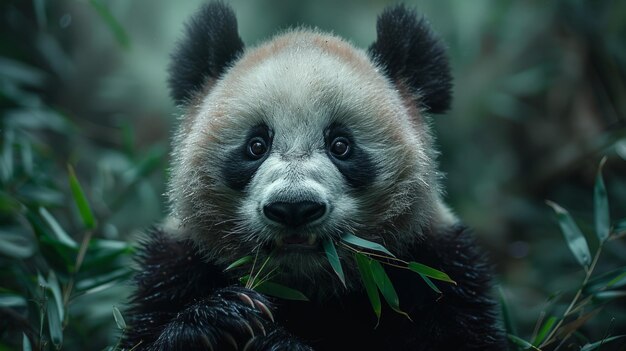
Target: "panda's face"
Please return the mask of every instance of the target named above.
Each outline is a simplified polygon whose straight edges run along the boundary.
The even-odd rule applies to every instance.
[[[193,110],[193,122],[183,129],[175,156],[181,164],[174,168],[173,182],[176,189],[187,189],[182,194],[174,194],[175,209],[194,240],[200,242],[209,255],[227,263],[248,254],[271,255],[289,281],[330,272],[321,244],[323,240],[337,239],[342,233],[351,233],[383,243],[391,249],[399,250],[411,239],[416,212],[425,218],[432,210],[429,205],[436,190],[431,187],[433,173],[424,126],[416,125],[398,92],[362,52],[335,38],[310,32],[291,32],[245,55],[212,88]]]

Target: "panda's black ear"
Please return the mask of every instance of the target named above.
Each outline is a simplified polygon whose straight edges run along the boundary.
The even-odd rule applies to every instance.
[[[432,113],[442,113],[449,109],[451,102],[452,79],[448,60],[444,46],[431,30],[426,20],[418,17],[415,11],[407,8],[403,5],[398,5],[386,9],[379,17],[377,23],[377,39],[369,48],[368,53],[394,83],[407,87],[423,109]]]
[[[231,7],[221,2],[212,2],[202,6],[199,10],[186,24],[185,36],[179,42],[171,57],[169,68],[169,85],[172,97],[177,104],[185,104],[206,84],[208,79],[216,79],[243,53],[244,45],[238,33],[236,17]]]

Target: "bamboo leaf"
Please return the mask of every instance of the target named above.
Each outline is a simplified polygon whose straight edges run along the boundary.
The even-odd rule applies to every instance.
[[[112,14],[109,9],[97,0],[90,0],[89,3],[94,8],[101,18],[109,28],[118,42],[123,48],[128,49],[130,46],[130,40],[127,33],[122,26]]]
[[[283,285],[271,282],[265,281],[267,282],[262,282],[253,289],[264,294],[284,299],[291,300],[308,301],[308,298],[304,294],[297,290],[287,287]]]
[[[31,343],[29,339],[26,335],[27,334],[23,333],[22,344],[22,351],[32,351],[32,347]]]
[[[87,229],[94,229],[96,226],[96,222],[86,197],[80,184],[77,178],[74,170],[72,166],[68,164],[69,179],[71,191],[80,214],[84,224]]]
[[[93,289],[110,283],[119,280],[129,277],[133,272],[132,270],[127,267],[125,267],[100,275],[95,276],[95,277],[91,275],[87,278],[81,280],[76,283],[76,290],[83,292],[86,292]]]
[[[0,230],[0,254],[5,255],[9,257],[20,259],[31,257],[35,251],[35,246],[34,239],[29,238],[24,234],[16,233]]]
[[[514,344],[521,347],[525,350],[526,349],[533,349],[538,350],[538,348],[537,348],[527,341],[516,336],[511,334],[507,334],[507,338]]]
[[[377,286],[383,297],[392,309],[397,312],[405,316],[410,319],[409,315],[400,309],[399,302],[399,298],[393,285],[380,262],[374,260],[370,260],[369,263],[373,278]]]
[[[324,249],[329,262],[334,271],[339,278],[343,285],[346,286],[344,272],[338,255],[336,249],[334,242],[330,238],[326,238],[323,242]]]
[[[375,283],[371,269],[370,264],[371,259],[364,255],[359,253],[355,253],[355,258],[361,277],[363,284],[373,309],[373,310],[379,322],[381,316],[382,308],[381,302],[376,283]]]
[[[603,339],[603,340],[595,342],[591,344],[587,344],[582,347],[580,351],[590,351],[598,349],[602,346],[607,344],[608,343],[624,337],[626,337],[626,335],[617,335],[619,336],[615,336]]]
[[[584,289],[585,294],[591,293],[603,290],[609,288],[617,288],[626,285],[626,267],[620,267],[620,268],[604,273],[589,281],[586,285]]]
[[[25,298],[19,295],[7,293],[3,293],[1,294],[0,295],[0,307],[24,307],[28,304]]]
[[[556,317],[552,316],[548,318],[539,331],[536,336],[532,343],[532,345],[537,346],[539,346],[545,339],[556,323],[558,321]]]
[[[617,221],[614,226],[614,232],[617,233],[626,232],[626,218]]]
[[[432,290],[439,294],[443,294],[442,293],[434,283],[426,276],[424,274],[418,273],[420,276]]]
[[[597,174],[594,190],[594,213],[596,234],[601,243],[608,239],[610,232],[610,219],[608,198],[602,174],[602,169],[606,161],[606,157],[604,157],[600,163]]]
[[[60,225],[56,220],[44,207],[39,207],[39,213],[44,219],[52,230],[54,234],[56,239],[60,242],[65,244],[73,248],[78,248],[78,244],[74,241]]]
[[[2,150],[2,155],[0,155],[0,177],[3,181],[7,181],[13,176],[14,168],[14,153],[13,146],[15,135],[13,130],[10,129],[6,131],[3,130],[3,134],[4,140]],[[3,64],[5,59],[0,58],[0,73],[2,73]]]
[[[237,260],[224,269],[224,271],[228,271],[246,264],[252,261],[253,260],[253,256],[248,255],[250,256],[245,256]]]
[[[48,324],[50,334],[51,342],[55,345],[57,349],[60,348],[63,341],[62,322],[58,313],[58,307],[55,299],[48,300],[47,312]]]
[[[505,330],[509,335],[513,335],[517,334],[517,331],[509,310],[507,301],[505,297],[504,292],[500,286],[498,289],[499,293],[499,297],[501,309]]]
[[[618,290],[613,290],[609,291],[604,291],[598,292],[594,294],[594,298],[598,301],[610,301],[615,299],[622,298],[626,297],[626,291]]]
[[[371,250],[378,251],[384,253],[393,257],[396,257],[383,246],[377,243],[373,242],[367,240],[348,233],[346,233],[341,236],[341,240],[347,243],[364,248]]]
[[[123,317],[119,309],[115,306],[113,306],[113,315],[116,323],[119,329],[123,330],[126,329],[127,326]]]
[[[412,261],[408,263],[408,267],[410,270],[425,276],[438,280],[444,281],[455,284],[457,283],[454,281],[445,273],[423,264]]]
[[[557,218],[562,232],[572,253],[573,253],[579,264],[586,268],[588,267],[591,261],[591,255],[585,238],[579,228],[574,221],[569,212],[554,202],[547,201],[547,204],[553,208],[557,215]]]
[[[51,291],[57,307],[58,311],[59,318],[62,322],[64,319],[64,311],[65,313],[63,302],[63,298],[58,280],[53,270],[50,270],[48,275],[47,284],[47,288]]]

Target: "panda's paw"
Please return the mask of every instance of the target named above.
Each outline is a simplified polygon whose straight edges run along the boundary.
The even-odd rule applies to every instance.
[[[312,351],[313,349],[299,340],[290,335],[281,328],[280,328],[262,336],[256,336],[248,341],[244,347],[243,351]]]
[[[244,349],[253,350],[288,350],[281,345],[286,344],[293,339],[274,324],[274,319],[270,302],[261,294],[252,290],[240,287],[228,287],[217,291],[210,297],[190,305],[175,316],[164,329],[156,342],[157,349],[172,350],[240,350]]]

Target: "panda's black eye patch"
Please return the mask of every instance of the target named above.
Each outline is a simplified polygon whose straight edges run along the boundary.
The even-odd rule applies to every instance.
[[[253,127],[247,132],[245,137],[241,142],[240,146],[231,150],[226,154],[226,158],[223,163],[222,174],[227,185],[236,190],[243,190],[250,181],[256,171],[266,159],[271,148],[273,132],[267,125],[262,124]]]
[[[367,151],[359,145],[359,141],[354,136],[351,130],[345,126],[340,124],[331,124],[324,132],[328,156],[335,166],[342,174],[351,186],[357,188],[361,188],[373,183],[378,171]]]

